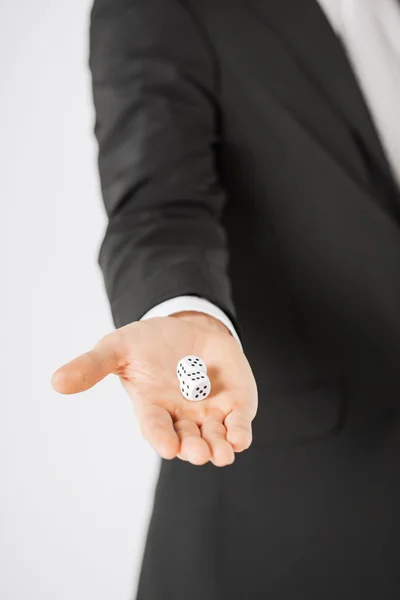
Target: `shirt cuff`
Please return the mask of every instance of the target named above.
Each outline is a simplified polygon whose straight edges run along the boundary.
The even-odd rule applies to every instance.
[[[191,295],[189,296],[180,296],[166,300],[153,307],[142,316],[140,320],[156,317],[165,317],[178,312],[187,311],[193,311],[205,313],[219,320],[227,327],[239,344],[243,351],[243,348],[238,334],[231,321],[223,311],[211,302],[201,297]]]

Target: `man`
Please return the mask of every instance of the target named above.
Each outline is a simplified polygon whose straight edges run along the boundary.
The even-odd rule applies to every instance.
[[[86,391],[109,373],[117,374],[131,398],[144,435],[163,458],[136,600],[392,599],[400,597],[400,482],[399,478],[400,388],[400,5],[394,0],[324,0],[96,0],[91,14],[90,54],[102,190],[109,223],[99,255],[116,329],[97,343],[93,349],[57,370],[52,385],[62,394]],[[208,365],[213,392],[206,400],[194,403],[182,398],[175,374],[176,363],[187,354],[199,355]]]

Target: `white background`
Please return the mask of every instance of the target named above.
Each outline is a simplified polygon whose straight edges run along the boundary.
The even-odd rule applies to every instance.
[[[159,460],[140,435],[129,399],[116,377],[109,377],[87,393],[63,397],[53,391],[49,382],[54,369],[89,348],[113,327],[97,256],[106,221],[99,190],[88,62],[88,20],[91,4],[86,0],[55,1],[51,0],[0,0],[0,317],[1,321],[0,352],[0,599],[7,600],[128,600],[134,597]]]

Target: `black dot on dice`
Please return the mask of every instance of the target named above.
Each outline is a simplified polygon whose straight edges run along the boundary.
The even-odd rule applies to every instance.
[[[189,385],[187,385],[187,388],[189,388]]]
[[[198,394],[194,397],[197,398],[198,398]]]
[[[207,386],[206,385],[202,388],[205,389],[206,389]]]
[[[199,389],[199,387],[197,387],[196,390],[197,392]]]
[[[187,360],[191,361],[193,359],[190,358]]]
[[[206,394],[207,393],[203,392],[203,396],[206,396]]]
[[[182,388],[182,392],[184,392],[184,388]]]

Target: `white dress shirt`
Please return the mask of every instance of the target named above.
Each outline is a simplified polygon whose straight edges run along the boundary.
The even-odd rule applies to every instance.
[[[341,40],[373,119],[395,179],[400,185],[400,0],[317,0],[336,34]],[[157,305],[144,314],[141,320],[153,317],[167,316],[182,311],[194,311],[206,313],[222,321],[241,345],[239,337],[232,323],[224,312],[206,299],[194,296],[178,296]]]

